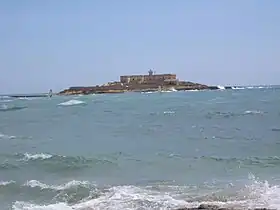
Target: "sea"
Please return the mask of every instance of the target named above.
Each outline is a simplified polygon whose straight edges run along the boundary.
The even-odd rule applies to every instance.
[[[81,96],[54,96],[50,98],[12,98],[8,96],[0,96],[0,210],[114,210],[175,209],[185,207],[196,207],[202,203],[242,209],[262,207],[280,209],[280,87],[245,87],[228,90],[197,91],[109,94],[104,94]]]

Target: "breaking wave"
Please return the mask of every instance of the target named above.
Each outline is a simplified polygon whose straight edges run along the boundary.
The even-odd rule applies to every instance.
[[[6,161],[2,163],[0,163],[0,170],[10,170],[19,169],[19,166],[16,164],[10,163]]]
[[[35,180],[26,182],[25,186],[32,188],[37,187],[41,189],[49,189],[57,191],[53,198],[44,204],[19,201],[14,202],[13,206],[13,210],[69,210],[110,209],[173,209],[185,207],[197,207],[201,204],[217,205],[221,207],[230,208],[265,208],[280,209],[280,186],[276,185],[271,185],[266,181],[261,181],[251,174],[249,174],[249,179],[246,184],[241,187],[236,186],[232,183],[222,188],[211,186],[204,190],[194,186],[172,186],[162,185],[141,187],[129,185],[125,186],[116,186],[105,188],[98,188],[88,182],[72,181],[62,185],[47,185]],[[68,197],[64,200],[56,195],[61,195],[62,191],[80,187],[87,189],[86,197],[80,198],[75,202],[71,202],[70,195],[75,196],[74,191],[67,191]]]
[[[253,115],[257,116],[258,115],[260,116],[265,114],[267,113],[259,110],[245,110],[247,111],[237,113],[231,112],[219,112],[221,111],[213,112],[209,112],[206,114],[206,118],[212,119],[214,117],[222,117],[226,118],[235,117],[239,117],[249,115]]]
[[[211,165],[214,162],[228,164],[235,164],[240,166],[244,165],[245,166],[252,166],[257,165],[260,167],[267,167],[265,168],[280,166],[280,157],[278,156],[268,156],[260,157],[262,156],[242,157],[227,157],[207,156],[203,156],[189,157],[186,155],[177,154],[160,152],[155,154],[164,158],[173,159],[183,159],[191,162],[195,164],[199,161],[205,161],[212,162]]]
[[[118,157],[88,158],[81,156],[65,156],[46,154],[42,153],[34,154],[25,153],[23,154],[16,154],[16,158],[14,162],[7,161],[0,164],[0,170],[10,170],[19,169],[22,167],[35,167],[42,170],[61,172],[65,171],[74,170],[80,170],[86,168],[94,168],[99,166],[114,167],[112,168],[118,167]],[[267,156],[237,157],[201,156],[191,157],[187,155],[159,152],[154,155],[164,158],[171,159],[184,160],[196,164],[202,161],[214,162],[228,164],[234,164],[240,166],[249,166],[249,167],[257,165],[260,167],[272,168],[275,167],[280,166],[280,156]],[[128,156],[129,157],[122,157],[127,161],[135,161],[136,159],[132,157]],[[214,137],[217,138],[224,138],[222,137]],[[227,138],[231,139],[230,137]]]
[[[257,114],[263,114],[265,113],[259,110],[248,110],[243,113],[245,114],[254,114],[252,115]]]
[[[175,111],[164,111],[163,113],[166,115],[171,114],[175,114]]]
[[[16,106],[3,104],[0,106],[0,111],[2,112],[11,111],[15,111],[27,108],[28,107],[22,106]]]
[[[15,136],[11,136],[0,133],[0,139],[15,139],[16,137]]]
[[[219,88],[217,89],[224,90],[225,90],[225,87],[220,85],[216,86]]]
[[[81,187],[88,188],[92,185],[90,182],[86,181],[81,181],[73,180],[65,184],[59,185],[50,185],[39,182],[41,181],[33,180],[28,180],[24,185],[32,188],[49,189],[59,191],[65,190],[73,188]]]
[[[16,182],[12,180],[10,181],[0,181],[0,187],[3,186],[1,187],[10,185],[12,184],[15,184]]]
[[[9,99],[2,100],[4,99],[0,99],[1,104],[2,103],[6,103],[14,101]]]
[[[280,166],[280,157],[276,156],[266,157],[255,157],[241,158],[233,157],[229,158],[225,157],[205,156],[200,156],[202,157],[196,157],[193,159],[200,160],[206,160],[219,162],[232,163],[247,165],[252,166],[252,165],[267,166],[265,167],[272,166],[270,167]]]
[[[48,159],[53,157],[53,155],[41,153],[37,154],[33,154],[25,153],[24,156],[23,160],[27,160],[26,161],[30,160],[34,160],[41,159],[41,160]]]
[[[233,90],[244,90],[246,88],[242,87],[232,87]]]
[[[118,167],[117,160],[113,158],[88,158],[81,156],[68,156],[56,155],[41,153],[36,154],[24,153],[25,154],[6,155],[7,160],[0,164],[0,170],[12,170],[30,167],[35,167],[39,170],[42,170],[52,172],[54,171],[58,173],[66,173],[70,171],[79,170],[96,167]]]
[[[18,186],[21,187],[39,188],[42,190],[46,189],[58,191],[67,190],[73,188],[77,188],[81,187],[85,188],[89,188],[92,186],[94,186],[95,185],[87,181],[81,181],[73,180],[61,185],[49,185],[41,182],[37,180],[29,180],[24,183],[24,184]],[[0,187],[2,186],[6,186],[14,184],[17,184],[16,181],[10,180],[12,181],[0,181]]]
[[[243,90],[248,89],[246,90],[259,89],[276,89],[280,87],[274,86],[231,86],[231,89],[234,90]]]
[[[23,153],[25,154],[16,154],[16,156],[22,158],[19,160],[26,161],[46,161],[50,160],[55,161],[66,161],[74,163],[75,162],[87,163],[90,162],[98,162],[98,161],[106,163],[107,162],[111,162],[111,161],[106,159],[86,158],[82,156],[68,156],[56,155],[41,153],[33,154],[27,153]]]
[[[11,99],[11,97],[9,96],[0,96],[1,101],[3,99]]]
[[[77,100],[72,99],[74,100],[68,100],[70,101],[63,102],[57,105],[62,106],[70,106],[79,105],[83,105],[87,104],[83,101]]]

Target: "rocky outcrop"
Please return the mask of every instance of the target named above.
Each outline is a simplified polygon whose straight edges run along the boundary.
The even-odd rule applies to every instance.
[[[201,205],[195,208],[191,208],[185,207],[187,208],[181,208],[175,210],[243,210],[245,209],[231,208],[226,208],[220,207],[216,205],[201,204]],[[263,208],[256,208],[252,209],[249,210],[271,210],[273,209]]]
[[[209,86],[202,84],[185,81],[176,81],[174,84],[174,81],[167,82],[165,81],[153,81],[151,82],[140,83],[134,82],[126,83],[116,82],[108,83],[100,86],[82,87],[71,87],[68,89],[64,90],[59,93],[59,95],[77,95],[81,94],[84,95],[91,94],[110,93],[114,93],[135,92],[158,91],[160,86],[161,91],[162,90],[174,90],[174,89],[178,91],[193,90],[217,90],[220,88],[216,86]],[[230,87],[225,87],[222,89],[233,89]]]
[[[110,93],[114,93],[135,92],[156,91],[158,91],[160,85],[156,84],[121,84],[123,85],[117,84],[113,85],[96,86],[92,87],[72,87],[68,89],[64,90],[59,93],[59,95],[77,95],[81,94],[84,95],[91,94]],[[160,86],[161,90],[165,90],[174,89],[179,91],[188,90],[201,90],[212,89],[208,87],[208,86],[200,84],[192,83],[189,82],[185,84],[173,85],[166,85]]]

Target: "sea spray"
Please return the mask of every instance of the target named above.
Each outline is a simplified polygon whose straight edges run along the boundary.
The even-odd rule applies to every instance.
[[[126,186],[117,186],[111,187],[94,197],[91,196],[75,204],[70,204],[66,202],[60,202],[54,203],[50,201],[50,204],[42,205],[28,202],[16,201],[13,206],[13,209],[21,210],[30,209],[52,209],[56,210],[65,209],[73,209],[77,210],[92,209],[123,209],[132,210],[141,208],[148,209],[166,209],[189,208],[196,208],[202,204],[215,205],[224,208],[244,209],[253,208],[264,208],[279,209],[280,205],[280,187],[276,185],[270,186],[267,181],[260,181],[253,176],[248,180],[249,184],[245,186],[234,194],[232,195],[235,197],[221,198],[215,195],[215,190],[212,195],[210,194],[204,196],[195,196],[195,194],[191,193],[190,188],[183,188],[183,186],[166,186],[165,188],[170,189],[167,191],[162,191],[152,190],[147,187],[140,187],[128,185]],[[57,186],[44,184],[37,181],[28,181],[25,186],[34,187],[38,187],[42,189],[50,189],[58,191],[64,190],[81,185],[84,186],[89,186],[87,182],[83,183],[77,182],[71,182]]]
[[[72,99],[74,100],[68,100],[70,101],[63,102],[57,105],[62,106],[70,106],[79,105],[83,105],[87,104],[83,101],[77,100]]]

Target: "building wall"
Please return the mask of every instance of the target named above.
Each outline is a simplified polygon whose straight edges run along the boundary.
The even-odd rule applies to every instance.
[[[150,83],[162,81],[167,80],[176,80],[176,74],[156,74],[154,75],[140,75],[122,76],[120,78],[120,82],[125,83]]]

